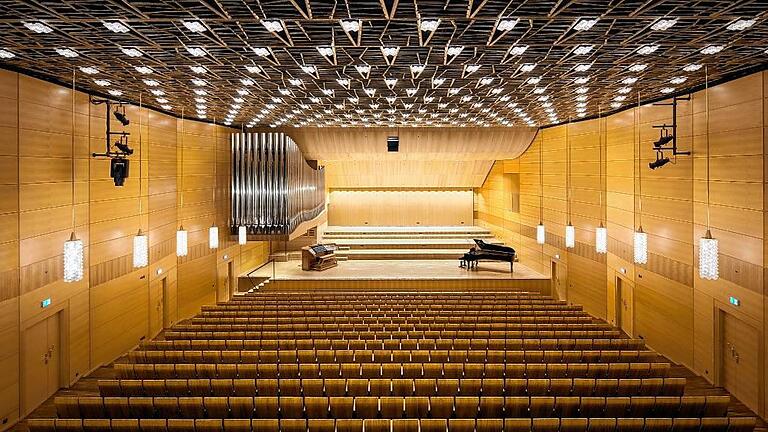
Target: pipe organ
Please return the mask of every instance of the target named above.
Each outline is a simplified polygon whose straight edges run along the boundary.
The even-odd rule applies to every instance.
[[[303,222],[311,220],[321,214],[325,207],[325,173],[322,168],[316,169],[310,166],[304,158],[297,144],[288,136],[283,133],[233,133],[231,137],[232,166],[231,187],[231,216],[230,227],[232,234],[236,234],[240,226],[245,226],[249,235],[266,236],[282,236],[289,235]]]

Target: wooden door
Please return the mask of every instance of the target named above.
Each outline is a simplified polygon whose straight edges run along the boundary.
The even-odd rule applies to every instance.
[[[234,262],[230,260],[227,264],[227,280],[229,297],[230,299],[234,296],[236,292],[236,288],[234,270]]]
[[[228,300],[229,287],[228,286],[228,276],[227,272],[228,268],[227,263],[222,263],[217,266],[216,297],[216,302],[224,302]]]
[[[61,356],[61,350],[59,340],[59,317],[57,313],[50,317],[26,329],[23,338],[23,391],[23,410],[26,415],[36,408],[58,390],[60,385],[59,379]]]
[[[634,302],[632,284],[625,280],[617,276],[616,281],[616,310],[617,326],[625,333],[630,336],[633,336],[633,306]]]
[[[149,334],[152,338],[159,333],[164,327],[164,305],[165,301],[164,297],[163,282],[165,279],[157,280],[150,283],[150,311]]]
[[[760,336],[757,329],[733,315],[721,311],[722,316],[721,379],[721,385],[736,398],[755,412],[759,412],[759,362]]]
[[[566,267],[562,263],[558,262],[552,261],[552,268],[551,272],[552,282],[552,293],[556,299],[563,301],[567,301],[567,281],[565,276],[567,273]]]
[[[171,304],[170,306],[171,296],[169,290],[168,281],[167,276],[161,280],[162,288],[161,290],[162,294],[162,316],[163,328],[169,328],[173,324],[171,321]]]

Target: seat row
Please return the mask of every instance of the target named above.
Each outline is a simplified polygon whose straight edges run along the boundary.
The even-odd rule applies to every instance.
[[[273,324],[333,324],[435,324],[462,323],[485,324],[497,323],[501,324],[508,323],[514,323],[531,321],[538,322],[554,318],[558,320],[568,318],[588,318],[590,322],[595,320],[585,313],[580,311],[557,311],[550,313],[536,313],[528,312],[511,315],[493,315],[481,316],[469,314],[463,314],[457,317],[450,314],[439,316],[355,316],[347,315],[343,316],[285,317],[237,316],[215,316],[219,314],[203,314],[191,320],[193,322],[212,322],[252,324],[252,323]]]
[[[542,418],[524,419],[520,418],[492,419],[365,419],[177,419],[33,419],[29,421],[30,432],[252,432],[669,432],[750,432],[754,427],[755,419],[743,417],[711,418]]]
[[[313,350],[172,350],[156,351],[138,350],[129,352],[128,360],[134,363],[197,363],[280,364],[303,363],[441,363],[577,363],[646,362],[655,360],[658,356],[655,352],[648,350],[370,350],[366,349],[358,350]]]
[[[191,331],[169,330],[164,333],[165,340],[182,339],[205,339],[209,340],[222,339],[232,340],[241,339],[276,340],[332,339],[337,340],[380,340],[431,339],[566,339],[624,338],[622,333],[617,329],[599,330],[558,330],[532,329],[531,330],[485,331],[400,331],[392,332],[378,331],[374,332],[306,331],[297,332],[285,331],[278,332],[244,331],[231,332],[227,331]]]
[[[586,338],[580,339],[519,339],[397,339],[375,340],[313,339],[285,340],[268,339],[260,340],[207,340],[168,340],[144,342],[141,346],[141,350],[308,350],[359,350],[363,349],[374,350],[530,350],[587,350],[591,349],[606,350],[630,349],[641,350],[646,346],[642,339],[615,338],[595,339]]]
[[[180,379],[158,380],[102,380],[98,381],[100,396],[123,396],[330,396],[554,396],[682,396],[686,382],[685,378],[609,379],[581,378],[527,379],[520,378],[410,379],[315,378],[311,379]]]
[[[726,415],[730,396],[643,396],[621,397],[493,397],[462,396],[406,397],[309,397],[271,396],[234,397],[56,397],[55,402],[58,418],[318,418],[354,418],[365,419],[388,418],[488,418],[573,417],[721,417]]]
[[[267,311],[247,310],[209,310],[201,312],[199,316],[208,317],[251,317],[275,319],[308,319],[332,317],[338,319],[352,317],[406,319],[455,317],[455,311],[448,311],[426,309],[422,310],[410,310],[394,312],[380,311],[343,311],[337,310],[309,311],[285,311],[281,310],[273,313]],[[505,309],[495,310],[468,310],[462,311],[464,317],[475,317],[479,319],[496,319],[501,317],[557,315],[566,316],[581,316],[586,313],[580,309],[570,308],[559,308],[555,310],[509,310]]]
[[[132,379],[178,379],[211,378],[227,379],[288,378],[411,378],[595,378],[660,378],[667,377],[671,364],[662,362],[642,363],[509,363],[505,364],[479,363],[417,363],[359,364],[355,363],[341,364],[336,363],[308,364],[219,364],[211,363],[185,364],[142,364],[118,363],[113,366],[119,378]]]
[[[241,301],[237,302],[221,303],[214,305],[203,305],[201,311],[230,310],[259,311],[277,313],[282,311],[287,314],[291,314],[291,310],[319,311],[386,312],[396,313],[412,311],[429,311],[452,312],[475,311],[481,312],[502,311],[514,311],[535,310],[539,311],[554,310],[581,310],[580,306],[546,301],[520,302],[490,302],[486,304],[437,304],[433,305],[405,304],[382,304],[378,302],[348,304],[350,303],[330,304],[309,303],[305,304],[266,304],[258,301],[248,302]]]
[[[261,325],[253,324],[178,324],[172,328],[178,331],[251,331],[274,332],[280,333],[336,331],[341,332],[377,332],[390,333],[414,331],[436,331],[442,334],[447,332],[486,333],[492,331],[519,330],[608,330],[612,328],[609,324],[596,322],[591,319],[587,322],[561,323],[509,323],[497,325],[491,324],[466,324],[458,323],[436,324],[288,324],[284,325],[266,324]]]

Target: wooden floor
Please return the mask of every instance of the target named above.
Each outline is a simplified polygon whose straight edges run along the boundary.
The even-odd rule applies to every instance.
[[[301,261],[275,262],[275,280],[293,280],[297,279],[316,280],[384,280],[457,279],[463,280],[480,279],[548,279],[547,277],[519,263],[515,263],[513,273],[511,273],[509,264],[500,262],[479,262],[477,269],[469,270],[459,267],[457,260],[418,260],[414,261],[400,260],[353,260],[351,261],[340,261],[336,267],[321,272],[301,270]]]

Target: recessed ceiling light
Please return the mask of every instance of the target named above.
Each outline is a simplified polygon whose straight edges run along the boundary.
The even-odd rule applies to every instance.
[[[112,83],[108,80],[102,79],[97,79],[93,81],[93,82],[99,86],[106,87],[110,86],[111,84]]]
[[[102,21],[103,26],[109,30],[115,33],[126,33],[130,31],[129,27],[126,26],[123,22],[119,21]]]
[[[350,85],[350,80],[345,78],[338,78],[336,80],[338,84],[344,87],[349,87]]]
[[[366,74],[370,72],[371,68],[370,65],[364,64],[360,64],[362,65],[355,65],[355,69],[360,73],[362,74]]]
[[[644,45],[637,50],[637,53],[641,55],[648,55],[653,53],[658,50],[659,46],[657,45]]]
[[[296,86],[298,87],[303,85],[303,81],[300,79],[291,78],[288,80],[291,85]]]
[[[278,33],[283,31],[284,29],[281,21],[279,20],[262,20],[261,23],[267,31],[274,33]]]
[[[159,103],[163,104],[168,102],[168,100],[164,98],[156,98],[156,101]]]
[[[589,89],[585,87],[580,87],[575,90],[575,92],[578,94],[583,94],[587,93]]]
[[[529,46],[527,45],[514,45],[509,48],[508,53],[510,55],[514,56],[518,56],[524,54],[527,50]]]
[[[640,72],[646,69],[648,65],[646,64],[634,64],[630,66],[629,69],[632,72]]]
[[[138,48],[132,47],[121,47],[121,51],[126,55],[133,58],[137,58],[143,56],[143,53]]]
[[[207,72],[207,70],[205,67],[201,66],[190,65],[189,67],[193,73],[199,74],[203,74]]]
[[[172,109],[172,106],[170,105],[162,105],[161,108],[168,111]]]
[[[86,67],[81,66],[80,68],[79,66],[79,70],[84,73],[90,75],[98,74],[99,72],[97,68],[92,66]]]
[[[4,49],[0,49],[0,59],[10,59],[15,57],[16,55],[13,53],[9,51]]]
[[[592,51],[593,47],[593,45],[579,45],[573,50],[573,54],[578,55],[585,55]]]
[[[410,97],[414,96],[418,91],[418,89],[416,88],[409,88],[405,90],[407,91],[406,92],[409,97]]]
[[[655,31],[663,31],[667,30],[677,24],[678,20],[673,18],[659,18],[655,23],[651,25],[651,29]]]
[[[56,48],[55,51],[60,55],[67,58],[74,58],[79,56],[79,54],[75,51],[69,48]]]
[[[446,50],[447,55],[450,56],[454,57],[459,55],[464,49],[464,47],[462,46],[448,46]]]
[[[308,74],[312,75],[316,73],[318,71],[317,70],[316,66],[309,64],[307,65],[302,65],[301,67],[302,71]]]
[[[701,48],[701,53],[706,55],[710,55],[718,53],[724,49],[724,46],[720,45],[710,45],[706,47],[702,49]]]
[[[579,95],[575,97],[575,99],[576,101],[583,102],[588,100],[588,96],[586,95]]]
[[[637,82],[638,80],[638,78],[634,77],[628,77],[621,80],[621,82],[622,84],[631,85]]]
[[[329,46],[321,46],[316,48],[318,52],[322,55],[326,57],[332,57],[334,52],[333,47]]]
[[[248,94],[248,91],[245,89],[238,89],[237,92],[240,95],[244,96]]]
[[[615,103],[611,103],[611,107],[616,108],[618,108],[622,106],[622,104],[617,102],[613,102]]]
[[[262,57],[266,57],[270,55],[270,51],[268,48],[262,47],[253,47],[252,50],[257,56]]]
[[[500,19],[497,25],[497,30],[503,32],[509,31],[513,29],[518,23],[520,19],[510,18],[502,18],[504,19]]]
[[[530,77],[532,78],[528,78],[526,82],[528,84],[536,84],[540,83],[542,78],[540,77]]]
[[[207,29],[204,24],[199,21],[195,20],[193,20],[187,21],[185,20],[181,23],[190,31],[196,33],[202,33],[206,31]]]
[[[483,86],[491,84],[494,80],[492,77],[483,77],[485,78],[481,78],[479,81],[480,86]]]
[[[147,66],[136,66],[135,69],[138,72],[142,74],[149,74],[153,73],[153,69]]]
[[[675,91],[675,88],[673,87],[665,87],[660,90],[661,93],[666,94],[671,93]]]
[[[675,77],[671,79],[670,78],[670,83],[678,85],[683,83],[688,79],[685,77]]]
[[[544,93],[546,89],[541,87],[535,87],[533,91],[534,94],[542,94]]]
[[[460,93],[461,89],[459,88],[449,88],[447,93],[452,96],[457,94]]]
[[[574,80],[574,83],[579,84],[583,84],[587,83],[590,79],[589,77],[579,77]]]
[[[157,89],[153,89],[149,91],[156,96],[160,96],[165,95],[165,92],[163,90]]]
[[[185,46],[186,49],[189,54],[195,57],[199,57],[206,56],[207,52],[204,48],[200,47],[195,47]]]
[[[626,94],[631,92],[633,90],[629,87],[623,87],[617,90],[617,92],[621,94]]]
[[[112,90],[108,90],[108,93],[113,96],[120,96],[123,94],[122,91],[115,89],[110,89]]]
[[[195,79],[191,79],[191,81],[194,85],[199,87],[201,86],[205,86],[208,84],[206,80],[197,78],[193,78]]]
[[[584,72],[590,69],[592,65],[590,64],[577,64],[574,68],[575,71],[580,72]]]
[[[251,79],[247,78],[243,78],[239,80],[243,85],[250,86],[254,85],[255,82]]]
[[[390,96],[385,98],[388,103],[390,104],[394,104],[396,101],[396,97]]]
[[[746,29],[752,26],[756,23],[756,19],[738,19],[727,26],[727,30],[737,31],[741,31]]]
[[[41,22],[24,22],[23,25],[28,29],[36,33],[41,34],[45,34],[50,33],[54,30],[52,28]]]
[[[196,95],[203,96],[207,95],[207,91],[203,89],[194,89],[193,91]]]
[[[386,57],[393,57],[397,55],[399,51],[400,47],[382,47],[381,50],[382,54]]]
[[[534,63],[526,63],[520,66],[521,73],[522,72],[527,73],[532,71],[536,68],[536,64]]]
[[[418,64],[414,64],[409,66],[412,74],[417,75],[423,72],[425,68],[425,65]]]
[[[146,84],[145,85],[152,87],[159,86],[159,82],[155,80],[149,79],[145,79],[142,81]]]
[[[685,71],[688,72],[692,72],[700,70],[703,66],[700,64],[690,64],[683,67],[684,72]]]
[[[425,19],[427,20],[421,20],[418,25],[421,32],[434,32],[438,27],[441,21],[437,20]]]
[[[620,102],[626,100],[626,96],[622,96],[624,95],[620,96],[616,96],[614,99],[614,101]]]
[[[574,26],[575,31],[585,31],[589,30],[596,24],[598,20],[596,19],[582,18],[578,20]]]
[[[356,20],[341,20],[340,23],[341,26],[344,31],[350,33],[356,33],[360,31],[360,22]]]

